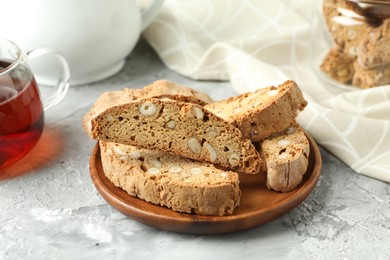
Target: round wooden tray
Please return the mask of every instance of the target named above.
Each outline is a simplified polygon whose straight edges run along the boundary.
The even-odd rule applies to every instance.
[[[265,223],[277,218],[290,211],[300,204],[309,194],[315,186],[320,176],[322,164],[322,159],[318,147],[311,136],[307,135],[310,143],[310,152],[308,169],[300,186],[291,192],[283,193],[267,190],[265,183],[265,176],[260,174],[254,175],[240,174],[240,188],[242,192],[241,201],[241,205],[235,209],[234,214],[229,216],[207,216],[183,213],[176,212],[168,208],[152,204],[132,196],[128,194],[123,190],[113,185],[111,181],[106,178],[102,167],[99,147],[98,143],[94,148],[90,160],[90,171],[93,183],[103,198],[113,207],[122,213],[142,223],[161,229],[171,231],[195,234],[212,234],[225,233],[249,229]]]

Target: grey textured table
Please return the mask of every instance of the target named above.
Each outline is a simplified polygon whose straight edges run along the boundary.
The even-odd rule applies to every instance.
[[[181,76],[165,67],[147,44],[142,39],[127,61],[123,70],[111,78],[89,85],[72,87],[64,101],[46,113],[46,126],[42,137],[36,148],[19,163],[0,171],[0,259],[194,259],[390,259],[390,184],[359,175],[322,148],[323,164],[322,174],[315,189],[303,203],[291,212],[269,223],[250,230],[222,235],[201,236],[166,232],[138,223],[116,211],[101,198],[91,181],[88,163],[94,142],[85,135],[81,126],[82,117],[102,92],[127,87],[141,87],[159,79],[165,78],[207,92],[216,100],[236,94],[230,90],[228,82],[197,82]]]

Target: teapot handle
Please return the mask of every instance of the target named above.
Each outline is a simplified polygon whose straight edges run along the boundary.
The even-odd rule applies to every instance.
[[[157,13],[161,7],[164,1],[165,0],[155,0],[143,1],[138,0],[138,2],[142,12],[141,16],[142,20],[141,25],[141,31],[142,31],[150,24],[153,19],[157,14]],[[146,8],[144,9],[142,5],[142,2],[146,2],[146,3],[150,2]]]

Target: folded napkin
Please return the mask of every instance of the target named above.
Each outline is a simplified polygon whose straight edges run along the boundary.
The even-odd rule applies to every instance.
[[[315,138],[317,142],[343,161],[358,173],[385,181],[390,182],[390,87],[379,87],[367,90],[347,91],[335,91],[317,77],[311,64],[310,46],[310,28],[315,0],[307,0],[291,1],[287,0],[269,1],[258,1],[224,0],[206,1],[196,0],[190,1],[166,0],[158,16],[144,32],[144,36],[167,67],[193,79],[202,80],[228,80],[239,94],[271,85],[277,85],[288,79],[296,80],[310,104],[298,117],[299,123]]]

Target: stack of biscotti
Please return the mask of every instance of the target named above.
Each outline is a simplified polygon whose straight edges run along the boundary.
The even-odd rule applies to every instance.
[[[123,189],[130,195],[135,196],[152,203],[168,207],[176,211],[209,215],[230,215],[239,204],[240,200],[239,178],[236,172],[222,170],[217,168],[212,163],[199,162],[182,157],[160,151],[144,149],[133,146],[114,143],[112,142],[100,141],[101,158],[105,174],[115,185]]]
[[[390,83],[390,49],[387,47],[390,42],[390,19],[383,19],[374,15],[361,7],[356,3],[346,0],[323,0],[323,12],[326,24],[331,35],[334,41],[335,45],[328,53],[320,67],[328,75],[341,83],[351,83],[356,86],[363,88],[370,88],[378,86],[385,85]]]
[[[302,128],[294,121],[299,112],[303,110],[307,104],[300,90],[294,81],[289,80],[278,86],[277,88],[273,86],[260,89],[252,93],[247,93],[224,100],[205,105],[205,108],[217,114],[241,130],[245,137],[249,138],[253,143],[258,143],[260,148],[259,151],[266,165],[267,183],[267,187],[276,191],[287,192],[296,188],[301,182],[308,165],[309,147],[309,143]]]
[[[155,204],[165,206],[181,212],[215,215],[233,214],[234,209],[240,202],[239,178],[237,172],[249,174],[260,174],[269,171],[274,172],[269,176],[281,174],[292,176],[294,185],[289,184],[285,185],[271,181],[267,184],[269,188],[285,192],[296,187],[300,181],[296,181],[306,170],[307,164],[302,163],[298,174],[291,172],[293,161],[298,160],[302,161],[301,157],[296,160],[295,155],[300,152],[307,161],[308,143],[306,138],[307,147],[294,146],[295,137],[285,131],[294,124],[297,113],[304,108],[307,104],[295,82],[288,81],[278,87],[271,87],[251,93],[247,93],[224,101],[210,103],[212,98],[204,94],[168,81],[158,81],[142,89],[126,89],[102,94],[84,118],[83,125],[89,136],[100,141],[103,167],[107,178],[130,194]],[[295,156],[280,157],[282,151],[275,151],[279,156],[271,157],[273,147],[263,149],[269,153],[264,153],[261,148],[267,141],[272,143],[273,138],[286,146],[282,148],[287,153],[294,150]],[[273,166],[273,164],[285,164],[285,173],[281,167]],[[296,131],[295,134],[305,138],[303,131]],[[284,135],[286,140],[282,142],[276,137]],[[287,143],[288,138],[293,141]]]

